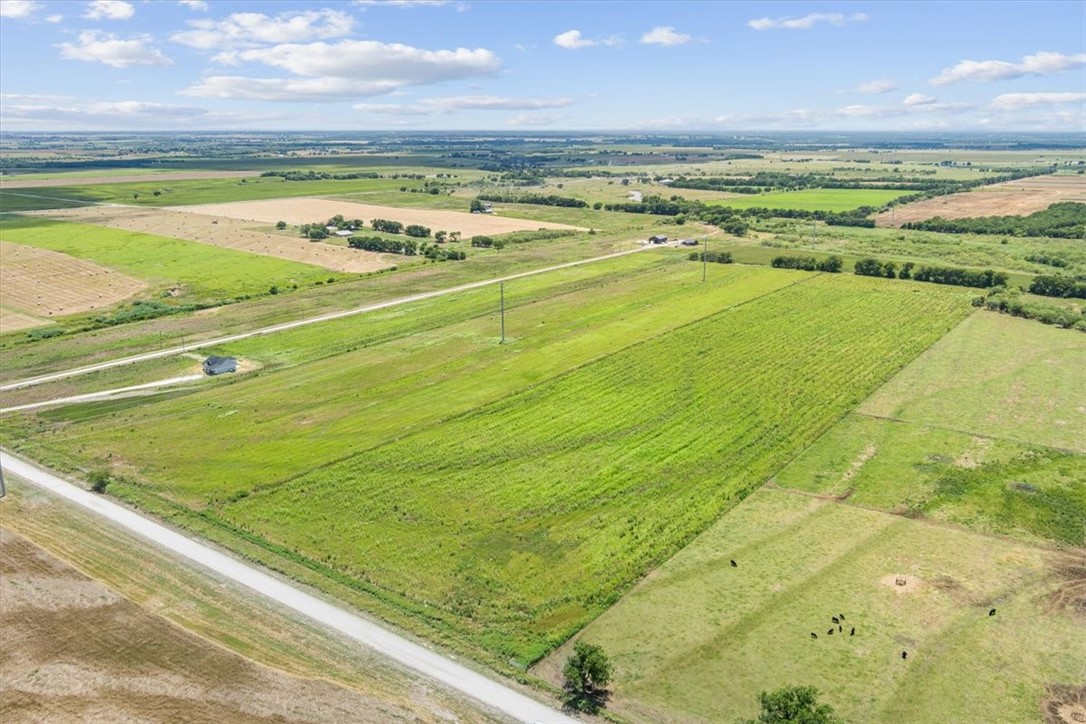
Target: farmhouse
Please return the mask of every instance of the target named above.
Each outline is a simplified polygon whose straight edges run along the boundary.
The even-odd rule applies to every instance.
[[[203,371],[209,375],[215,375],[235,372],[237,367],[236,359],[231,357],[222,357],[213,355],[205,359],[203,363]]]
[[[662,244],[668,242],[668,237],[664,235],[654,235],[649,237],[649,242],[655,244]]]
[[[695,239],[689,238],[680,240],[680,244],[684,246],[697,246],[699,242]]]

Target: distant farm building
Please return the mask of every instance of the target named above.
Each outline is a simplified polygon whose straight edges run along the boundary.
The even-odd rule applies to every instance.
[[[680,244],[684,246],[696,246],[699,244],[698,240],[690,238],[680,240]]]
[[[493,211],[492,204],[488,203],[483,203],[482,208],[482,213],[490,214],[494,212]]]
[[[339,237],[349,237],[354,234],[354,230],[335,230],[335,235]]]
[[[662,244],[668,242],[668,237],[664,235],[654,235],[649,237],[649,242],[653,244]]]
[[[215,375],[235,372],[237,368],[236,358],[230,357],[210,356],[203,361],[203,371],[208,375]]]

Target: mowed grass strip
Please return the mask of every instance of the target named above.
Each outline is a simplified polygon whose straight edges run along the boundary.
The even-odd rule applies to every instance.
[[[187,301],[213,301],[266,292],[274,285],[307,284],[333,276],[327,269],[183,240],[89,225],[23,217],[5,217],[0,224],[0,237],[8,241],[50,250],[93,261],[154,285],[158,289],[175,285],[181,285]]]
[[[1016,441],[1086,452],[1086,335],[991,312],[978,312],[901,372],[858,409],[861,414],[899,419]]]
[[[1070,612],[1052,609],[1048,595],[1063,584],[1055,572],[1064,560],[1061,553],[777,490],[764,489],[752,495],[585,629],[579,638],[604,647],[617,672],[611,708],[632,721],[729,721],[758,715],[758,693],[790,685],[813,685],[846,721],[940,723],[1038,720],[1046,684],[1083,681],[1082,625]],[[568,647],[561,648],[535,671],[556,681]],[[840,628],[830,618],[845,615]]]
[[[435,617],[492,653],[530,664],[610,605],[631,584],[678,549],[820,435],[843,414],[969,313],[968,302],[959,291],[851,277],[797,275],[805,282],[721,312],[454,419],[222,506],[219,514],[234,525],[363,582],[432,607]]]
[[[413,433],[458,414],[489,403],[628,346],[810,277],[772,270],[732,267],[700,284],[700,270],[681,259],[638,254],[588,266],[565,269],[506,285],[507,345],[500,345],[499,290],[492,287],[246,341],[218,350],[270,365],[269,372],[229,379],[201,393],[160,403],[150,399],[119,414],[115,404],[91,403],[5,420],[13,439],[25,434],[27,444],[44,446],[63,459],[76,447],[86,450],[89,465],[111,466],[122,460],[169,499],[200,508],[304,473],[314,468]],[[41,419],[56,423],[45,436],[37,426]],[[51,455],[39,447],[35,455]]]

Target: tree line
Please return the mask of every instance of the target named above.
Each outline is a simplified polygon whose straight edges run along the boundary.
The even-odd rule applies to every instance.
[[[834,273],[839,273],[844,265],[841,257],[835,255],[819,260],[812,256],[787,256],[781,255],[771,260],[771,267],[778,268],[793,269]]]
[[[1027,216],[997,216],[956,219],[947,219],[937,216],[929,220],[904,223],[901,228],[948,233],[969,233],[1027,237],[1086,238],[1086,204],[1074,202],[1061,202]]]
[[[506,194],[488,193],[478,195],[476,200],[503,203],[513,203],[575,208],[587,208],[588,203],[580,199],[552,194],[548,195],[540,194]],[[473,205],[472,210],[482,210],[476,209]]]
[[[917,266],[912,262],[905,262],[899,270],[896,263],[891,261],[882,261],[872,258],[864,258],[857,261],[853,267],[856,275],[890,278],[909,279],[939,284],[980,288],[986,288],[1005,285],[1008,278],[1007,274],[988,269],[983,271],[951,267]]]

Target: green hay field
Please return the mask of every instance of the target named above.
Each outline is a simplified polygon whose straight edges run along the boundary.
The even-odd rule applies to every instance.
[[[863,206],[880,207],[892,200],[907,194],[908,192],[872,189],[807,189],[809,190],[779,192],[764,194],[735,196],[714,200],[702,199],[709,204],[743,209],[757,207],[840,212],[847,211]],[[682,195],[683,189],[674,189],[671,193]]]
[[[194,242],[91,225],[22,217],[6,217],[0,225],[0,235],[6,241],[47,249],[96,262],[151,284],[155,292],[180,284],[184,301],[213,301],[266,293],[273,284],[285,288],[295,284],[308,284],[330,277],[343,277],[320,267]]]
[[[313,568],[425,609],[427,618],[490,654],[529,664],[605,609],[624,589],[677,550],[968,313],[968,300],[957,290],[860,278],[745,268],[717,268],[712,283],[701,286],[697,267],[679,258],[630,274],[644,260],[638,254],[593,285],[583,278],[606,271],[572,270],[525,300],[510,312],[511,345],[497,345],[494,300],[465,296],[457,323],[457,301],[440,300],[358,323],[354,349],[336,349],[336,336],[253,340],[253,357],[277,344],[315,350],[269,357],[279,368],[190,395],[141,405],[84,405],[9,421],[12,445],[46,461],[70,458],[92,467],[110,465],[133,481],[112,489],[201,514],[273,551],[309,561]],[[337,353],[309,363],[327,343]]]

